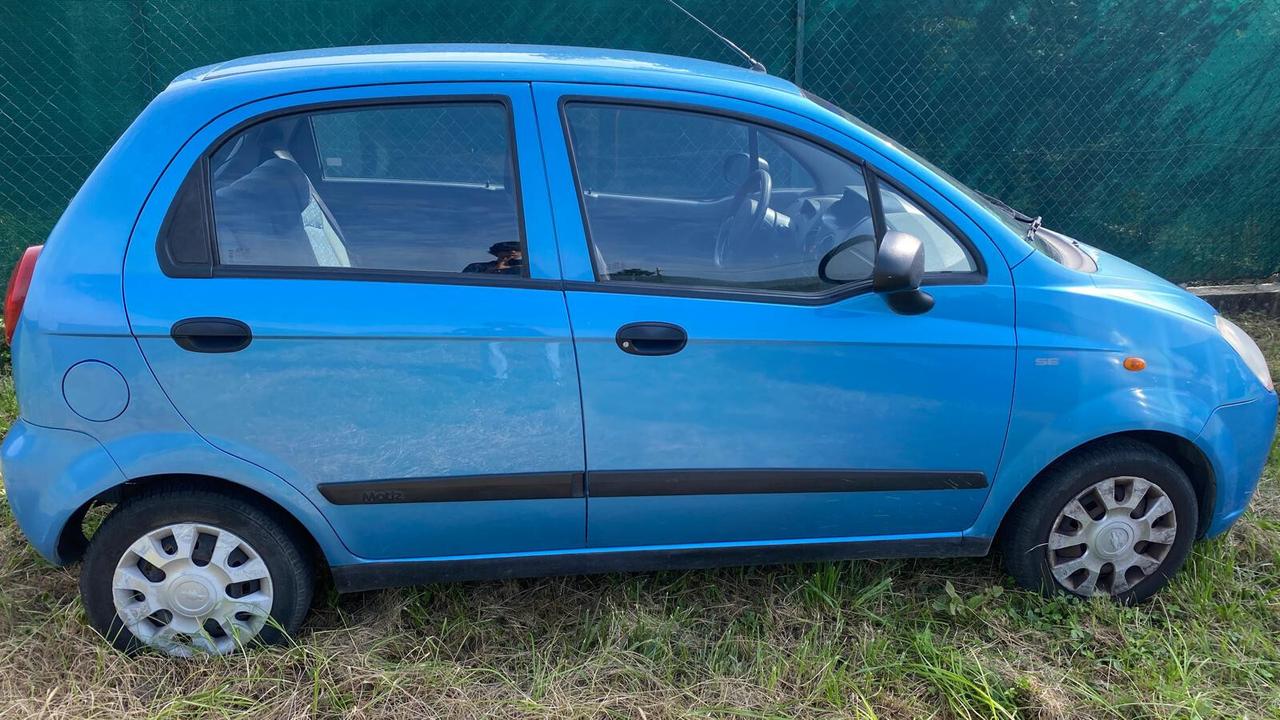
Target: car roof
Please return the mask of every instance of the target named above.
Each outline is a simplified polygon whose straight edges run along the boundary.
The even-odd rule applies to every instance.
[[[415,66],[430,70],[434,78],[448,80],[451,74],[464,71],[471,78],[479,71],[491,73],[494,80],[563,80],[567,73],[589,73],[594,81],[606,82],[613,76],[625,85],[637,72],[653,76],[656,85],[662,75],[704,79],[707,83],[724,82],[741,83],[797,95],[801,91],[789,81],[764,73],[721,63],[663,54],[600,48],[503,44],[405,44],[311,49],[245,57],[193,69],[175,78],[174,84],[192,81],[206,82],[239,75],[306,69],[368,67],[372,72],[392,66]]]

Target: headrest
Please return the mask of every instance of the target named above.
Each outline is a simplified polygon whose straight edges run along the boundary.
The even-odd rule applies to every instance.
[[[841,227],[851,227],[871,215],[871,210],[868,200],[852,186],[847,186],[840,200],[830,206],[830,211]]]
[[[217,196],[231,201],[254,202],[265,205],[273,205],[279,210],[291,213],[300,213],[310,202],[310,184],[305,174],[296,162],[278,157],[271,157],[242,177],[217,191]]]

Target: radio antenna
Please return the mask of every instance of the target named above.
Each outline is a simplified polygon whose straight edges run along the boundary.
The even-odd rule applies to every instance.
[[[679,10],[727,46],[746,61],[751,69],[758,72],[767,73],[765,66],[750,55],[740,47],[689,11],[675,0],[667,0],[668,3]]]

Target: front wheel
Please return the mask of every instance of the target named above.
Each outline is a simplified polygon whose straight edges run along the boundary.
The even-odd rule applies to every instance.
[[[201,487],[150,489],[116,506],[92,537],[80,576],[81,591],[90,623],[117,648],[128,652],[148,646],[171,656],[188,657],[198,653],[225,654],[252,643],[278,643],[298,629],[309,607],[313,588],[312,564],[301,540],[286,519],[237,495]]]
[[[1085,450],[1052,467],[1011,511],[1003,537],[1002,548],[1007,570],[1023,587],[1084,597],[1105,596],[1126,604],[1144,601],[1164,586],[1185,561],[1197,532],[1197,504],[1194,490],[1184,471],[1167,456],[1141,441],[1117,440]]]

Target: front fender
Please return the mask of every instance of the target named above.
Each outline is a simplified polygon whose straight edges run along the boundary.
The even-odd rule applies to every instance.
[[[1217,477],[1230,463],[1222,460],[1222,449],[1232,443],[1218,440],[1222,433],[1202,434],[1217,408],[1254,399],[1265,391],[1215,326],[1212,309],[1175,286],[1160,282],[1131,268],[1127,280],[1100,279],[1064,267],[1035,252],[1014,268],[1018,343],[1014,396],[1005,446],[987,504],[968,533],[980,537],[994,537],[1007,510],[1030,482],[1056,459],[1092,441],[1115,434],[1139,431],[1161,432],[1195,444],[1209,460]],[[1130,357],[1143,359],[1138,369],[1130,370],[1124,363]]]
[[[1273,393],[1268,393],[1254,400],[1225,405],[1216,410],[1197,439],[1197,445],[1204,450],[1213,467],[1216,481],[1214,506],[1208,527],[1203,529],[1207,537],[1213,537],[1227,530],[1244,512],[1254,492],[1272,446],[1276,426],[1277,396]]]
[[[1104,437],[1133,431],[1152,431],[1164,433],[1195,442],[1214,409],[1197,396],[1188,393],[1172,391],[1153,391],[1149,388],[1119,388],[1082,401],[1065,410],[1052,404],[1051,397],[1045,397],[1044,404],[1027,403],[1025,407],[1015,407],[1004,454],[987,502],[975,523],[966,533],[978,537],[994,537],[1007,511],[1029,483],[1054,461],[1079,447]]]

